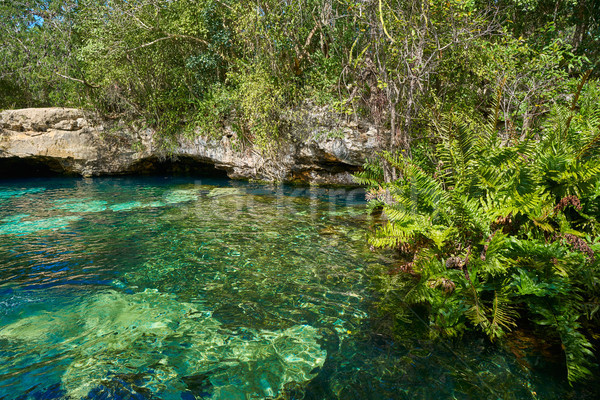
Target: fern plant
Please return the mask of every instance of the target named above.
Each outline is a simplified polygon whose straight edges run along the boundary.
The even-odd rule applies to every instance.
[[[381,158],[396,170],[399,180],[384,182],[382,169],[378,163],[369,163],[357,177],[358,181],[369,186],[370,205],[382,208],[384,221],[369,240],[374,247],[396,248],[411,258],[409,271],[414,275],[414,287],[406,293],[403,302],[428,305],[433,335],[457,335],[474,326],[494,340],[500,339],[528,315],[537,325],[550,326],[564,348],[569,381],[575,381],[589,375],[593,352],[583,326],[595,323],[586,316],[586,303],[599,295],[596,283],[600,278],[600,264],[593,248],[598,240],[600,183],[600,162],[598,162],[600,107],[590,103],[584,92],[581,109],[554,107],[541,132],[519,140],[496,132],[498,112],[492,112],[486,121],[456,113],[448,113],[430,128],[436,140],[434,152],[436,163],[426,170],[404,154],[382,153]],[[595,94],[595,87],[584,89]]]

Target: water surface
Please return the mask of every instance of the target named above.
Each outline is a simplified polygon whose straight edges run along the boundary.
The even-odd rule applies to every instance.
[[[182,178],[57,179],[0,181],[0,399],[201,399],[440,399],[497,398],[534,399],[594,397],[595,385],[567,386],[561,366],[547,363],[543,357],[526,357],[490,345],[481,337],[442,343],[428,341],[425,327],[407,323],[405,341],[393,341],[379,331],[373,305],[372,275],[391,264],[389,254],[370,252],[365,240],[369,224],[362,192],[263,185]]]

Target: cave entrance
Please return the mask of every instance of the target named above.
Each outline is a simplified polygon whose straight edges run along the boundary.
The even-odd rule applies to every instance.
[[[182,176],[224,179],[228,179],[227,171],[216,168],[213,164],[194,157],[186,156],[180,156],[171,158],[161,159],[157,157],[150,157],[139,160],[130,166],[127,170],[111,174],[100,174],[104,175],[155,176],[161,175],[168,176]],[[79,176],[81,175],[66,168],[57,158],[34,156],[36,157],[19,158],[21,157],[0,158],[0,179],[26,178],[72,176]]]
[[[16,157],[4,158],[0,158],[0,179],[5,178],[20,178],[41,177],[64,176],[74,176],[75,174],[67,172],[58,160],[48,157],[41,157],[32,157],[22,158]]]
[[[216,168],[214,164],[202,160],[195,157],[187,156],[177,156],[172,158],[161,159],[157,157],[151,157],[142,159],[133,164],[127,172],[128,175],[158,175],[181,176],[188,176],[222,179],[228,179],[228,175],[226,171],[221,169]]]

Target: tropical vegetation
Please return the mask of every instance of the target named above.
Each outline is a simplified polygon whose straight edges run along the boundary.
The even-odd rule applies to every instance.
[[[398,274],[390,275],[382,289],[382,304],[393,298],[404,304],[423,306],[432,335],[448,338],[476,328],[498,342],[510,331],[526,325],[547,326],[563,347],[569,380],[574,381],[587,377],[597,356],[593,349],[600,305],[600,157],[600,2],[590,0],[46,0],[0,1],[0,108],[67,106],[91,108],[105,116],[154,127],[167,147],[179,135],[209,134],[219,136],[226,124],[236,132],[240,144],[274,156],[280,143],[295,139],[285,116],[301,108],[324,107],[348,119],[367,121],[376,127],[382,153],[367,163],[356,179],[369,186],[370,209],[381,214],[381,221],[370,240],[374,248],[393,248],[404,261]],[[404,319],[399,307],[394,315]]]

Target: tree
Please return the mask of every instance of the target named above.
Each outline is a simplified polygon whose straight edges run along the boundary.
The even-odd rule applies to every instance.
[[[412,139],[424,128],[423,118],[427,113],[426,104],[434,99],[435,89],[435,77],[445,60],[450,59],[453,52],[466,47],[479,38],[489,36],[498,28],[489,10],[479,11],[474,7],[460,1],[434,2],[417,0],[405,1],[389,1],[377,0],[355,4],[358,29],[361,33],[352,47],[346,72],[352,76],[354,83],[349,88],[349,103],[359,100],[364,105],[378,127],[385,147],[391,152],[402,151],[410,155]],[[396,179],[394,170],[383,160],[386,182]]]
[[[0,81],[5,89],[0,94],[0,108],[12,105],[23,106],[33,106],[50,105],[59,102],[70,104],[81,99],[74,87],[86,83],[80,72],[81,66],[75,56],[78,39],[73,29],[74,17],[77,7],[76,3],[60,0],[18,0],[0,4],[0,29],[3,39],[0,49]]]

